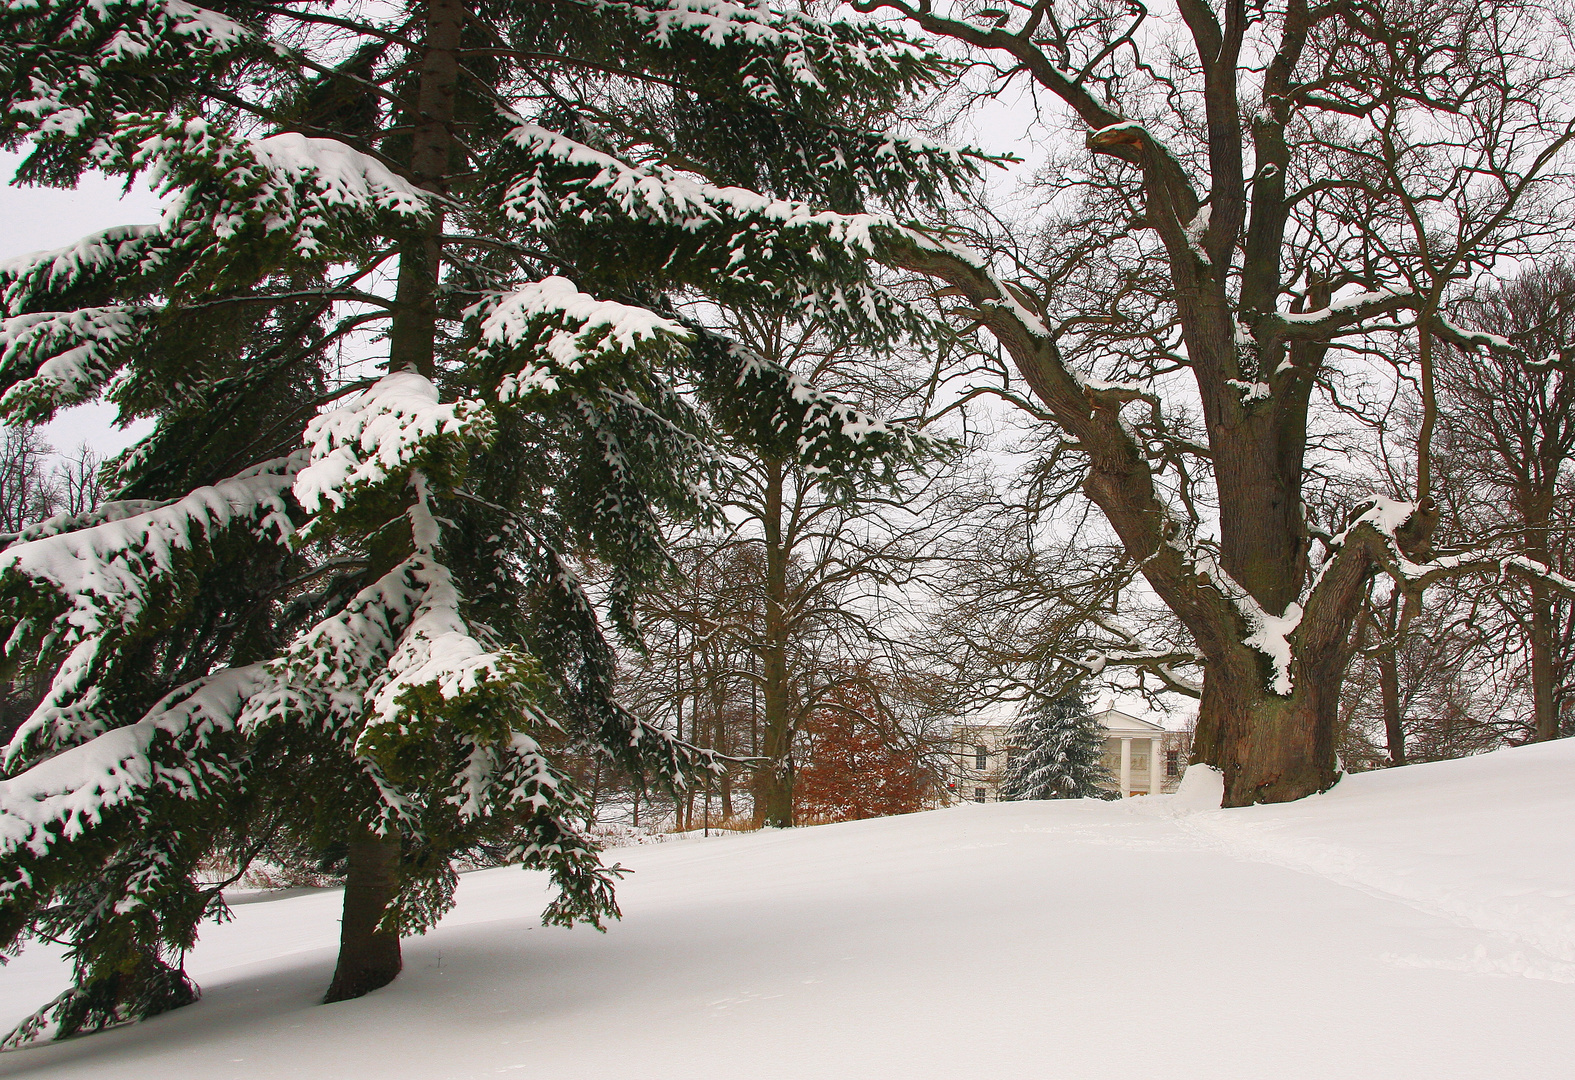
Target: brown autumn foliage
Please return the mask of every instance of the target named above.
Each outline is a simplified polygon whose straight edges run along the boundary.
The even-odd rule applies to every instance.
[[[795,783],[795,815],[802,820],[827,822],[853,820],[909,813],[923,808],[930,783],[915,741],[879,718],[883,715],[872,693],[865,687],[855,684],[837,687],[810,716],[802,736],[809,745]]]

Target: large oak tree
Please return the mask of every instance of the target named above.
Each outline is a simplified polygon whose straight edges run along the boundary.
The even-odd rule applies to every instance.
[[[937,279],[966,324],[992,334],[1027,389],[1018,398],[1063,437],[1062,460],[1079,468],[1083,494],[1101,509],[1133,565],[1184,627],[1204,674],[1194,759],[1223,770],[1227,805],[1300,798],[1334,783],[1337,701],[1370,578],[1387,570],[1411,592],[1442,576],[1489,568],[1539,575],[1540,565],[1512,550],[1437,552],[1429,443],[1436,418],[1432,371],[1434,342],[1514,353],[1506,339],[1462,330],[1446,316],[1450,303],[1490,272],[1557,242],[1569,216],[1560,209],[1559,169],[1572,129],[1567,101],[1569,41],[1555,12],[1530,3],[1180,0],[1162,10],[1137,0],[1018,0],[990,8],[937,8],[924,0],[872,0],[863,7],[893,14],[960,50],[995,93],[1017,83],[1083,133],[1086,149],[1045,171],[1058,216],[1045,228],[890,234],[887,261]],[[1304,511],[1304,485],[1323,455],[1319,442],[1373,374],[1417,386],[1421,420],[1416,484],[1354,501],[1337,532],[1320,534]],[[1178,642],[1119,650],[1108,662],[1144,665],[1171,682]],[[1384,345],[1394,335],[1413,335],[1418,362],[1396,375]]]

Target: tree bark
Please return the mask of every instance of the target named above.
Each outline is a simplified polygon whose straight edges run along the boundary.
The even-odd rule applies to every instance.
[[[1291,695],[1281,696],[1263,691],[1263,677],[1255,662],[1246,670],[1235,670],[1239,665],[1224,663],[1211,665],[1206,676],[1193,748],[1193,760],[1220,769],[1225,780],[1224,807],[1293,800],[1331,787],[1337,778],[1334,749],[1341,671],[1325,672],[1322,677],[1300,676]]]
[[[1390,767],[1407,765],[1404,728],[1401,714],[1398,659],[1395,646],[1392,644],[1384,647],[1378,658],[1381,698]]]
[[[766,462],[765,514],[763,524],[766,559],[766,583],[764,635],[762,646],[762,723],[761,752],[767,763],[755,773],[755,818],[758,826],[784,828],[793,826],[793,762],[791,756],[794,731],[790,713],[787,661],[787,549],[783,535],[783,494],[786,469],[781,462]]]
[[[399,841],[380,837],[366,832],[349,844],[348,873],[345,886],[340,950],[336,970],[323,1002],[328,1003],[360,997],[393,981],[403,966],[398,932],[381,927],[382,918],[398,892]]]
[[[1541,581],[1533,580],[1529,584],[1531,599],[1529,642],[1534,711],[1534,741],[1549,741],[1559,737],[1559,719],[1555,694],[1555,630],[1552,598],[1548,586]]]
[[[453,131],[460,68],[459,57],[466,10],[462,0],[427,0],[413,125],[410,170],[414,183],[439,195],[447,192],[455,146]],[[437,298],[441,272],[441,243],[444,215],[435,201],[425,225],[400,239],[394,317],[390,331],[389,371],[411,371],[434,378],[438,320]]]

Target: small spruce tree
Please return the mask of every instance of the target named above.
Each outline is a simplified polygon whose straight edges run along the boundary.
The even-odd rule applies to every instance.
[[[1080,688],[1059,697],[1040,700],[1011,727],[1009,736],[1016,751],[1009,763],[1000,789],[1002,800],[1086,798],[1117,798],[1110,772],[1102,763],[1104,733],[1092,716]]]

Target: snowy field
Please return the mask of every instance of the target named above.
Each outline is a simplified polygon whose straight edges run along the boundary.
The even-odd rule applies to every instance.
[[[612,853],[634,872],[619,892],[626,917],[607,934],[536,926],[546,893],[536,876],[504,869],[466,875],[456,909],[433,934],[406,943],[406,973],[392,986],[360,1001],[318,1006],[334,962],[339,895],[327,891],[239,905],[234,923],[208,929],[188,965],[206,992],[199,1004],[134,1027],[0,1055],[0,1076],[161,1080],[534,1077],[642,1080],[733,1078],[1168,1078],[1557,1078],[1575,1072],[1575,740],[1349,778],[1329,794],[1289,806],[1223,811],[1206,807],[1208,774],[1196,770],[1182,795],[1123,801],[972,805],[906,817],[765,834],[686,839]],[[9,1024],[65,986],[57,958],[35,949],[0,972],[0,1021]]]

